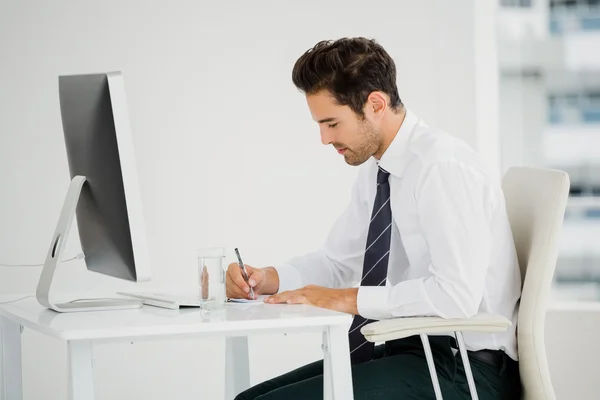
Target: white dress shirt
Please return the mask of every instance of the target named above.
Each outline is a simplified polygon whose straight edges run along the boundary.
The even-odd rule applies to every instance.
[[[468,350],[502,349],[512,358],[517,360],[516,336],[515,332],[521,284],[519,268],[500,181],[487,172],[477,154],[463,142],[446,133],[429,127],[408,109],[406,116],[395,138],[380,160],[372,158],[361,166],[347,208],[334,224],[326,241],[321,249],[313,253],[294,258],[284,265],[275,266],[280,278],[279,291],[292,290],[311,284],[334,288],[346,288],[360,285],[364,255],[371,213],[375,197],[378,165],[389,172],[393,226],[386,286],[359,286],[357,304],[359,314],[368,319],[382,319],[409,316],[438,316],[446,318],[467,318],[483,312],[504,315],[514,323],[506,332],[498,334],[464,333]]]

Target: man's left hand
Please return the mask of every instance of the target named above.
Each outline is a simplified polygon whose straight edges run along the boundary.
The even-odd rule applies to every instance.
[[[275,304],[279,303],[296,304],[305,304],[327,309],[348,313],[353,315],[358,314],[357,305],[357,298],[358,288],[338,289],[333,289],[314,285],[310,285],[303,288],[291,291],[287,291],[265,298],[265,302]]]

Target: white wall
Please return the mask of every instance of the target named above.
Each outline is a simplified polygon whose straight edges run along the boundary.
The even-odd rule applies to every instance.
[[[478,147],[482,137],[489,140],[482,150],[493,160],[497,116],[486,108],[487,118],[476,120],[476,103],[494,91],[495,63],[485,61],[475,53],[483,44],[475,38],[494,36],[492,6],[474,8],[475,0],[383,1],[371,4],[360,1],[246,2],[83,1],[0,1],[0,263],[42,263],[68,184],[68,171],[62,134],[57,91],[57,75],[118,70],[124,72],[154,274],[154,285],[189,288],[195,277],[195,248],[211,244],[240,247],[248,264],[267,265],[318,246],[345,203],[355,172],[331,149],[320,145],[317,126],[310,118],[303,96],[292,86],[291,69],[298,55],[321,39],[360,35],[378,38],[397,62],[401,99],[432,125],[445,129]],[[97,347],[96,356],[97,399],[133,398],[162,399],[175,392],[178,399],[222,398],[222,339],[202,342],[192,340]],[[63,399],[66,392],[65,347],[56,341],[25,332],[25,399]],[[319,335],[272,336],[251,339],[253,383],[319,357]],[[57,286],[59,290],[93,291],[142,288],[86,272],[81,261],[61,266]],[[34,292],[40,269],[0,269],[0,293]],[[294,349],[284,361],[274,361],[279,345]],[[80,251],[75,234],[67,247],[67,257]]]

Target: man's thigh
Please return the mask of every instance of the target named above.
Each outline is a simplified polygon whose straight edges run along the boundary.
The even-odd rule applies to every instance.
[[[322,376],[323,372],[323,361],[320,360],[295,369],[289,372],[258,384],[239,394],[234,400],[254,400],[260,396],[285,386],[308,380],[313,377]],[[377,359],[384,357],[386,352],[385,345],[377,345],[374,349],[374,358]]]
[[[389,356],[366,363],[353,366],[352,370],[353,380],[353,388],[355,400],[402,399],[435,399],[427,364],[425,358],[415,354],[401,354],[399,355]],[[318,375],[313,377],[278,388],[255,398],[257,400],[270,400],[281,399],[288,400],[323,399],[323,375]],[[438,378],[445,399],[466,399],[470,398],[469,394],[457,389],[453,383],[454,377],[440,371]]]
[[[280,388],[296,383],[305,381],[309,379],[323,374],[323,361],[321,360],[303,366],[284,374],[263,382],[253,387],[252,387],[236,396],[235,400],[252,400],[256,399],[260,396]]]

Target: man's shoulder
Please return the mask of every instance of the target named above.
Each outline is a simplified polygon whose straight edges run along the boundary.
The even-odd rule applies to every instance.
[[[479,169],[483,167],[479,153],[463,140],[443,130],[430,127],[424,124],[418,124],[415,128],[413,135],[410,142],[409,150],[414,160],[423,168],[436,164],[446,162],[457,163]]]

